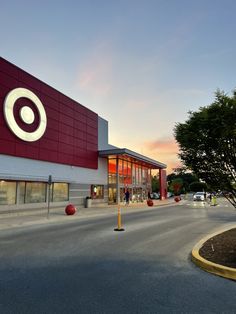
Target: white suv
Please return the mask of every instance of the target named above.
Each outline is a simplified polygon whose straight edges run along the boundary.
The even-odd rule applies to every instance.
[[[196,192],[193,196],[193,200],[196,201],[204,201],[205,199],[205,192]]]

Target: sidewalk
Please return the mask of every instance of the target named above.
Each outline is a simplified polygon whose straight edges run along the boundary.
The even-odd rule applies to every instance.
[[[35,225],[49,224],[70,222],[83,219],[105,215],[117,215],[118,205],[108,205],[103,207],[77,208],[77,212],[73,215],[69,216],[65,214],[65,208],[62,207],[58,208],[50,208],[48,216],[48,211],[47,207],[39,209],[29,210],[23,210],[15,212],[11,211],[2,213],[0,213],[0,230],[7,230],[15,228],[25,227]],[[149,210],[154,209],[161,206],[166,206],[172,204],[176,204],[173,198],[161,201],[156,199],[154,202],[154,207],[148,207],[146,203],[132,203],[127,206],[123,204],[120,205],[121,211],[123,213],[129,213],[138,211],[146,209]]]

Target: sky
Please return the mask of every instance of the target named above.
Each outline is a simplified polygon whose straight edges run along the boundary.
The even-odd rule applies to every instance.
[[[6,59],[92,110],[109,122],[109,143],[116,146],[129,149],[166,164],[168,173],[182,164],[178,158],[178,147],[173,134],[174,125],[187,121],[189,111],[196,111],[202,106],[210,105],[214,100],[215,91],[219,89],[231,94],[236,87],[236,21],[235,17],[236,7],[236,0],[55,0],[0,0],[0,55]]]

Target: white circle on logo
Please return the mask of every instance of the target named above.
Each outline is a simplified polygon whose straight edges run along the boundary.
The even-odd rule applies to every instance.
[[[25,106],[21,108],[20,112],[20,116],[23,122],[25,122],[27,124],[31,124],[33,123],[35,118],[33,110],[29,107],[27,106]]]
[[[9,127],[16,136],[25,141],[32,142],[37,140],[41,138],[46,130],[47,120],[46,113],[42,103],[38,97],[34,93],[27,89],[23,88],[16,88],[8,93],[4,101],[4,116],[7,123]],[[37,129],[33,132],[27,132],[22,129],[17,123],[14,116],[14,107],[15,103],[18,99],[23,97],[32,101],[36,107],[39,114],[39,125]],[[33,110],[29,106],[24,106],[20,112],[20,116],[24,123],[32,124],[35,118]]]

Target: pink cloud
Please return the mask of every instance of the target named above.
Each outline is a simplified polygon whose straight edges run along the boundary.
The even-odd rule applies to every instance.
[[[158,152],[158,154],[167,153],[175,153],[177,154],[179,149],[178,146],[178,145],[174,139],[160,139],[162,140],[158,140],[146,142],[144,144],[147,150],[152,151]]]
[[[144,143],[145,151],[145,155],[147,155],[157,160],[166,164],[167,164],[167,173],[169,173],[173,172],[173,168],[181,167],[181,163],[178,157],[179,148],[178,145],[174,139],[175,138],[164,138],[158,140],[146,142]]]

